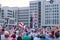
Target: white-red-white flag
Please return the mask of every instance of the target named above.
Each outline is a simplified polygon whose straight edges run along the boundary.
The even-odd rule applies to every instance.
[[[24,27],[24,23],[22,22],[20,22],[19,26],[22,27]]]

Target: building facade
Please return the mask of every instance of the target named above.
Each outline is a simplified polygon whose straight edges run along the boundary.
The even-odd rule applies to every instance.
[[[49,1],[43,0],[42,2],[42,6],[41,11],[42,9],[41,13],[42,11],[41,18],[41,26],[50,26],[48,27],[53,26],[60,26],[60,0],[59,1],[55,0],[51,0]]]
[[[1,27],[4,23],[5,21],[6,20],[2,19],[2,7],[0,3],[0,25]]]
[[[2,16],[1,18],[5,20],[4,24],[3,25],[3,26],[7,26],[10,27],[10,28],[15,26],[15,22],[14,24],[16,18],[15,17],[14,13],[15,15],[14,10],[12,7],[2,7],[2,12],[1,10]]]
[[[30,14],[30,26],[31,26],[34,27],[32,26],[36,27],[40,27],[41,25],[41,1],[31,1],[30,4],[30,12],[29,10]]]
[[[22,7],[18,9],[18,16],[17,14],[18,18],[17,16],[18,20],[18,25],[21,21],[22,22],[27,26],[30,26],[29,14],[29,7]]]
[[[29,7],[9,7],[5,6],[7,7],[3,6],[5,7],[0,7],[1,12],[0,13],[1,17],[0,15],[1,23],[2,26],[6,26],[10,28],[11,28],[15,26],[19,26],[19,23],[22,22],[27,26],[30,26],[30,22],[29,13]]]
[[[1,4],[0,6],[0,15],[1,13]],[[0,17],[1,19],[1,14]]]

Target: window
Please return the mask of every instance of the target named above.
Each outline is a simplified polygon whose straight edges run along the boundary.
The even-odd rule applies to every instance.
[[[50,8],[45,8],[45,10],[48,10]]]
[[[14,15],[12,13],[8,13],[8,15]]]
[[[1,13],[1,9],[0,7],[0,11]]]
[[[28,22],[28,20],[17,20],[20,22]]]
[[[45,11],[45,13],[48,13],[50,11]]]
[[[37,3],[39,4],[39,7],[41,7],[41,2]]]
[[[48,7],[48,5],[45,5],[45,7]]]
[[[0,23],[4,23],[4,20],[0,20]]]
[[[2,13],[2,17],[4,17],[4,13]]]
[[[10,10],[8,10],[8,12],[13,12]]]
[[[58,7],[57,8],[58,10]]]
[[[48,24],[48,20],[45,20],[45,24]]]
[[[59,12],[59,10],[56,11]]]
[[[57,19],[53,19],[53,24],[59,24],[59,20]]]
[[[59,24],[59,19],[57,19],[57,24]]]
[[[14,24],[14,20],[10,20],[10,24]]]
[[[33,13],[31,10],[30,13]]]
[[[4,12],[4,10],[1,11]]]
[[[38,3],[30,3],[30,5],[36,5]]]
[[[56,12],[56,11],[57,10],[53,11]]]
[[[56,13],[57,16],[60,14]]]

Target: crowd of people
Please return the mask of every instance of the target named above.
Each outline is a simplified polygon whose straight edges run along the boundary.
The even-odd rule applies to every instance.
[[[9,30],[7,26],[6,28],[0,27],[0,40],[60,40],[60,27],[54,26],[56,27],[42,27],[38,28],[40,27],[32,28],[28,27],[26,28],[14,27],[10,29]]]

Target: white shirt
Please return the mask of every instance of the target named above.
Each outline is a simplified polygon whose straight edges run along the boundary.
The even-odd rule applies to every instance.
[[[1,40],[4,40],[5,38],[5,36],[3,35],[1,35]]]
[[[34,40],[40,40],[40,38],[36,37],[34,37]]]

